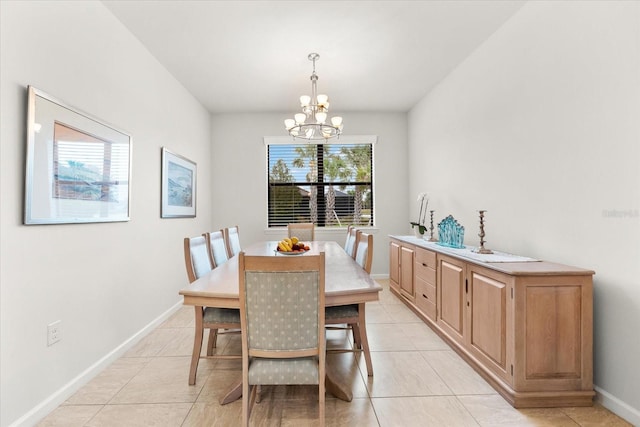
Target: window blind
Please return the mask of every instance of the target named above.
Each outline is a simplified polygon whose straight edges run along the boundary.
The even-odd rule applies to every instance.
[[[350,224],[363,225],[373,225],[373,182],[372,178],[373,152],[373,144],[270,144],[267,149],[268,175],[268,227],[285,226],[289,223],[312,222],[320,227],[346,226]]]

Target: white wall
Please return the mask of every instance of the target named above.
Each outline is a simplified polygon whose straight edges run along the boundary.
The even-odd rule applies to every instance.
[[[208,230],[211,216],[210,151],[210,115],[140,44],[99,1],[36,1],[14,2],[1,1],[1,9],[1,144],[1,231],[0,258],[1,392],[0,425],[6,426],[20,418],[28,425],[65,397],[86,377],[76,378],[138,332],[181,302],[178,290],[186,284],[181,238]],[[131,134],[133,138],[133,164],[131,221],[122,223],[22,226],[25,157],[26,85],[32,85]],[[162,145],[198,162],[198,215],[196,219],[160,219],[160,163]],[[62,320],[62,341],[47,348],[46,325],[56,320]]]
[[[263,140],[263,136],[286,136],[282,121],[292,113],[278,114],[219,114],[212,117],[212,169],[213,195],[212,218],[213,228],[220,228],[233,224],[239,224],[242,244],[266,239],[275,240],[285,236],[286,232],[268,232],[266,208],[267,202],[267,169],[266,150]],[[345,125],[345,135],[378,135],[378,141],[374,148],[374,199],[376,219],[374,234],[374,256],[372,275],[388,275],[388,234],[407,232],[408,226],[402,207],[407,205],[407,115],[402,113],[342,113]],[[337,233],[318,229],[315,236],[319,240],[334,240],[344,244],[344,230]]]
[[[640,344],[637,327],[640,323],[640,18],[639,2],[529,2],[412,110],[409,115],[410,195],[429,189],[438,220],[451,213],[466,227],[466,244],[478,245],[478,209],[487,209],[486,221],[487,247],[596,270],[594,281],[594,382],[605,405],[635,424],[640,424]]]

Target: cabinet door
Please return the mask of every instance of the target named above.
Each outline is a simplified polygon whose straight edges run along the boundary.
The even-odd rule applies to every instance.
[[[400,278],[400,245],[392,240],[390,243],[390,268],[389,273],[390,281],[390,285],[397,289],[399,288]]]
[[[442,255],[437,255],[437,298],[438,302],[437,321],[438,326],[453,339],[463,344],[464,326],[464,307],[466,299],[465,292],[465,265],[462,261]]]
[[[508,345],[510,333],[507,326],[511,324],[512,308],[512,301],[510,295],[510,277],[499,273],[469,264],[467,273],[468,287],[468,300],[467,313],[469,322],[467,331],[466,344],[477,358],[481,359],[483,364],[510,383],[511,381],[510,365],[511,354],[507,354],[510,350]]]
[[[541,387],[556,390],[585,390],[591,392],[593,388],[592,375],[593,334],[592,313],[593,296],[591,276],[553,276],[519,278],[515,293],[515,331],[514,335],[515,345],[518,351],[514,358],[514,390],[519,391],[537,390]]]
[[[413,248],[403,247],[400,248],[400,286],[401,294],[409,300],[414,301],[415,292],[414,291],[413,274],[414,252]]]

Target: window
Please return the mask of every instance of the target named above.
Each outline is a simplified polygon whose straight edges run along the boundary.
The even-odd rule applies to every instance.
[[[312,222],[320,227],[338,227],[350,224],[367,225],[374,225],[373,198],[373,143],[333,143],[317,144],[309,143],[296,144],[271,143],[267,142],[268,178],[268,227],[285,226],[289,223]]]

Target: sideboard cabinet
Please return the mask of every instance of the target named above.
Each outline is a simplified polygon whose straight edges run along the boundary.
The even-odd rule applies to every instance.
[[[593,299],[592,281],[593,271],[544,261],[520,262],[487,262],[458,255],[452,251],[411,236],[390,236],[390,289],[431,327],[503,396],[515,407],[539,407],[590,406],[594,395],[592,377],[592,311]],[[404,274],[414,273],[411,281],[403,276],[402,264],[411,264]],[[402,283],[411,282],[410,286]]]

